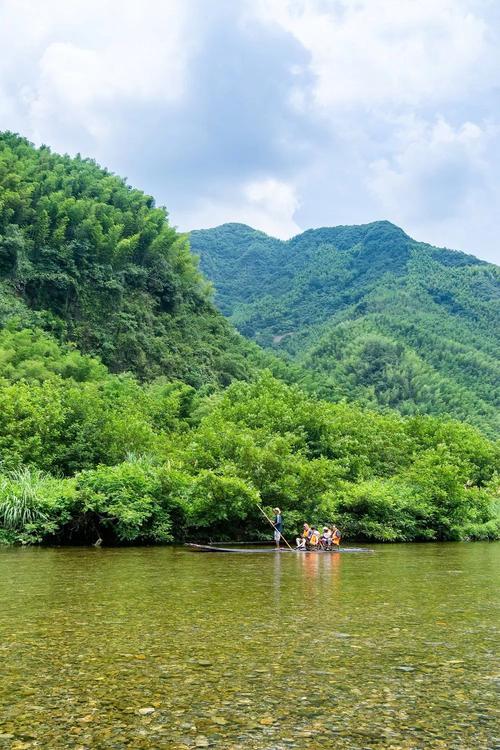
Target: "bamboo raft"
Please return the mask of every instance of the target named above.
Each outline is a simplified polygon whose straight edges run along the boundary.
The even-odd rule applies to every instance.
[[[358,547],[348,547],[325,549],[302,550],[290,548],[285,548],[267,547],[248,549],[228,548],[210,545],[204,545],[192,543],[184,543],[186,547],[193,551],[209,553],[212,552],[221,553],[254,554],[258,553],[295,552],[298,554],[324,554],[351,553],[373,553],[372,549]]]

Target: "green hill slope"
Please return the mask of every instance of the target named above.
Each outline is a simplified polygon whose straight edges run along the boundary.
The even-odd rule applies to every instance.
[[[201,257],[201,268],[215,285],[217,304],[243,334],[272,349],[290,356],[311,373],[322,396],[334,400],[346,398],[371,406],[396,408],[404,414],[425,413],[442,414],[465,420],[492,434],[497,433],[500,401],[499,333],[499,268],[465,254],[416,242],[388,221],[366,225],[309,230],[285,243],[243,225],[235,224],[191,232],[191,248]]]
[[[0,323],[16,315],[24,325],[30,320],[55,334],[58,339],[73,341],[82,352],[100,356],[112,372],[131,371],[144,380],[160,375],[181,379],[196,386],[206,382],[227,383],[235,376],[244,376],[254,352],[218,312],[211,302],[209,285],[199,273],[185,237],[169,226],[165,209],[156,207],[153,199],[89,160],[53,154],[46,146],[36,150],[28,141],[10,133],[0,134]]]

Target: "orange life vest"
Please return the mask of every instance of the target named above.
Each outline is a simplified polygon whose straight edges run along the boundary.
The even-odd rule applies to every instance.
[[[310,537],[310,541],[309,539],[311,545],[314,546],[318,545],[319,541],[319,533],[313,531]]]

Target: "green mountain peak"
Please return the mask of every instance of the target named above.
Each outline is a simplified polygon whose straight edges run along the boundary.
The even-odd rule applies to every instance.
[[[191,246],[201,259],[201,268],[214,284],[217,304],[243,334],[308,369],[322,395],[335,400],[342,398],[354,399],[371,406],[397,408],[405,414],[424,412],[446,415],[468,420],[491,433],[498,430],[499,385],[500,381],[498,333],[499,317],[499,268],[461,252],[439,248],[415,240],[389,221],[377,221],[366,225],[313,228],[283,242],[237,224],[191,233]]]

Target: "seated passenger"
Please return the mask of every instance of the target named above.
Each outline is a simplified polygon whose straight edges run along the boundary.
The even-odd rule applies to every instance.
[[[331,529],[332,537],[332,544],[338,547],[340,546],[341,536],[341,534],[337,527],[334,524]]]
[[[332,533],[330,529],[326,526],[324,526],[320,540],[320,546],[328,549],[331,547],[332,539]]]
[[[319,532],[315,526],[313,526],[311,532],[311,534],[309,540],[309,545],[312,549],[316,549],[318,547],[320,539],[320,535]]]
[[[296,538],[296,544],[298,549],[305,550],[308,541],[311,535],[312,531],[311,527],[307,523],[303,523],[303,530],[302,535]]]

